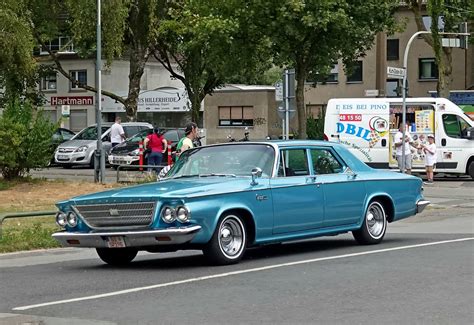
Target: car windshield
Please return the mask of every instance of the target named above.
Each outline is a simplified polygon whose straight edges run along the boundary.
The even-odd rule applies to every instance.
[[[74,137],[74,140],[97,140],[97,127],[95,126],[91,126],[84,129]],[[109,126],[105,126],[101,128],[103,134],[110,128]]]
[[[126,140],[128,142],[138,142],[144,140],[145,137],[152,133],[153,133],[153,129],[146,129],[139,132]]]
[[[250,176],[253,168],[257,167],[262,168],[262,177],[271,177],[275,154],[273,146],[265,144],[228,144],[228,145],[204,147],[200,147],[184,151],[167,175],[167,177],[177,178],[180,177],[203,177],[212,176],[221,177]]]

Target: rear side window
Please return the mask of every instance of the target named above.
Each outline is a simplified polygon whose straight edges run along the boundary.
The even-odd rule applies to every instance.
[[[309,175],[309,171],[307,158],[305,149],[285,149],[280,151],[280,159],[278,173],[278,177],[285,177],[300,176]]]
[[[326,149],[311,149],[310,151],[313,168],[315,174],[329,174],[340,173],[343,171],[343,167],[336,158],[330,150]]]

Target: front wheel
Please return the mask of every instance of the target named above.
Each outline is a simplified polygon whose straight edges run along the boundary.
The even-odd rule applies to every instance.
[[[387,226],[387,218],[385,210],[383,204],[377,201],[372,201],[369,205],[365,214],[364,220],[361,228],[357,230],[352,232],[355,239],[359,244],[369,245],[372,244],[376,244],[381,242],[385,234]]]
[[[123,266],[129,264],[136,256],[138,252],[135,248],[96,248],[97,253],[102,261],[110,265],[117,266]]]
[[[474,161],[471,161],[471,162],[468,169],[468,173],[473,180],[474,178]]]
[[[238,263],[241,259],[245,251],[247,243],[247,233],[246,228],[241,216],[233,214],[227,214],[221,218],[210,241],[203,250],[204,254],[213,264],[220,265],[225,265]]]

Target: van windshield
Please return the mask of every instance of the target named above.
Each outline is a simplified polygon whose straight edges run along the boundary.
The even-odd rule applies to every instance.
[[[74,137],[74,140],[97,140],[97,127],[95,126],[91,126],[84,129]],[[111,127],[107,126],[103,126],[105,127],[102,127],[102,134],[103,134]]]

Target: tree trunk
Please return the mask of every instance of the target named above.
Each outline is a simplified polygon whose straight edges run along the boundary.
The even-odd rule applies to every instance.
[[[452,81],[452,60],[451,49],[447,48],[443,48],[441,51],[439,60],[438,61],[438,71],[439,75],[438,79],[437,88],[438,97],[449,98]]]
[[[137,121],[137,111],[138,97],[140,92],[140,88],[141,78],[143,74],[145,65],[148,59],[149,53],[148,48],[144,47],[138,43],[133,43],[133,47],[130,52],[129,87],[127,99],[125,101],[125,107],[128,121]]]
[[[297,63],[296,70],[296,79],[297,83],[296,88],[296,104],[297,108],[298,128],[298,134],[297,138],[302,139],[306,139],[307,137],[306,127],[307,119],[305,106],[304,99],[304,92],[306,76],[306,70],[303,64]]]

